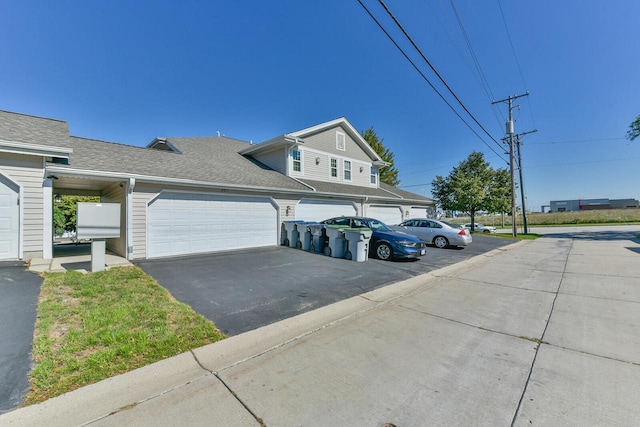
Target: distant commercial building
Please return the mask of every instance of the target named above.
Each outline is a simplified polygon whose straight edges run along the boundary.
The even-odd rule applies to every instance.
[[[586,199],[568,200],[550,201],[550,212],[566,212],[588,210],[611,209],[617,209],[640,208],[640,202],[635,199],[612,199],[605,198],[601,199]]]

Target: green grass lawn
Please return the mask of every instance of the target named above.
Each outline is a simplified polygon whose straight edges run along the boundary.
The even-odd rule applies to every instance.
[[[617,225],[640,224],[640,209],[611,209],[607,210],[589,210],[573,212],[537,213],[533,212],[527,213],[527,222],[529,227],[534,226],[554,226],[587,225]],[[498,215],[477,215],[474,222],[500,227],[510,228],[512,225],[510,216],[504,215],[504,226],[502,223],[502,216]],[[459,217],[454,219],[447,219],[447,221],[457,224],[463,224],[471,221],[469,217]],[[517,224],[520,228],[523,223],[523,219],[520,213],[517,219]]]
[[[26,405],[36,403],[92,383],[99,381],[216,341],[226,337],[211,322],[195,312],[187,305],[177,301],[153,279],[137,267],[126,267],[95,273],[83,274],[74,270],[63,273],[49,273],[45,275],[40,296],[34,341],[33,354],[35,365],[30,375],[31,388],[25,400]]]

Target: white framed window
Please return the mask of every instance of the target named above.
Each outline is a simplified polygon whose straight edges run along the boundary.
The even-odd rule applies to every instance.
[[[341,151],[345,151],[346,149],[346,138],[345,134],[340,132],[336,132],[336,149]]]
[[[302,167],[301,154],[300,150],[296,149],[292,149],[292,168],[294,172],[302,172]]]
[[[344,163],[344,180],[347,181],[351,181],[351,161],[345,160]]]
[[[331,158],[330,161],[330,177],[333,178],[337,179],[338,177],[338,159],[336,158]]]
[[[377,184],[377,170],[375,167],[371,167],[370,170],[370,183],[374,185]]]

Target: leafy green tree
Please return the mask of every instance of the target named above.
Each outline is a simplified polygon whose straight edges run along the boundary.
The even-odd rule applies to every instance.
[[[490,212],[510,212],[512,208],[511,203],[512,203],[511,196],[510,175],[508,169],[496,169],[492,178],[491,185],[490,183],[488,206],[487,210]]]
[[[640,136],[640,115],[638,115],[634,121],[629,125],[629,129],[627,133],[627,139],[631,140],[632,141]]]
[[[435,201],[445,210],[454,210],[468,212],[471,218],[473,232],[476,212],[480,210],[486,210],[490,212],[504,212],[510,204],[511,191],[509,183],[509,173],[504,169],[495,170],[490,167],[489,163],[485,161],[483,153],[474,151],[469,156],[450,172],[447,177],[437,176],[432,182],[432,194]]]
[[[78,196],[62,195],[60,203],[53,203],[53,222],[56,235],[61,235],[66,231],[76,231],[77,215],[77,202],[99,202],[101,197],[95,196]]]
[[[381,158],[381,159],[390,165],[380,169],[379,173],[380,181],[395,187],[399,185],[400,181],[398,178],[399,171],[394,164],[394,154],[387,148],[383,144],[383,138],[379,138],[373,128],[371,127],[365,131],[361,131],[362,136],[372,148]]]

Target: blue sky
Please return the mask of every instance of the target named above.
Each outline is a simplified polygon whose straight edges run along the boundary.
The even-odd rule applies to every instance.
[[[157,136],[205,136],[220,133],[230,137],[256,142],[344,116],[360,131],[372,126],[395,155],[402,188],[430,197],[430,183],[436,175],[446,175],[473,151],[482,151],[494,168],[507,167],[505,154],[466,114],[404,38],[376,0],[362,0],[429,79],[482,138],[478,138],[437,95],[380,30],[356,0],[210,1],[3,1],[0,5],[0,38],[0,109],[66,120],[73,135],[143,146]],[[640,3],[636,0],[525,1],[505,0],[386,0],[388,6],[463,103],[496,141],[503,138],[507,104],[490,105],[492,101],[529,91],[530,95],[515,102],[515,133],[538,129],[537,133],[524,136],[522,149],[527,208],[535,211],[551,200],[570,198],[640,198],[640,140],[630,142],[624,138],[630,122],[640,113]],[[483,84],[454,12],[453,3],[487,85]]]

